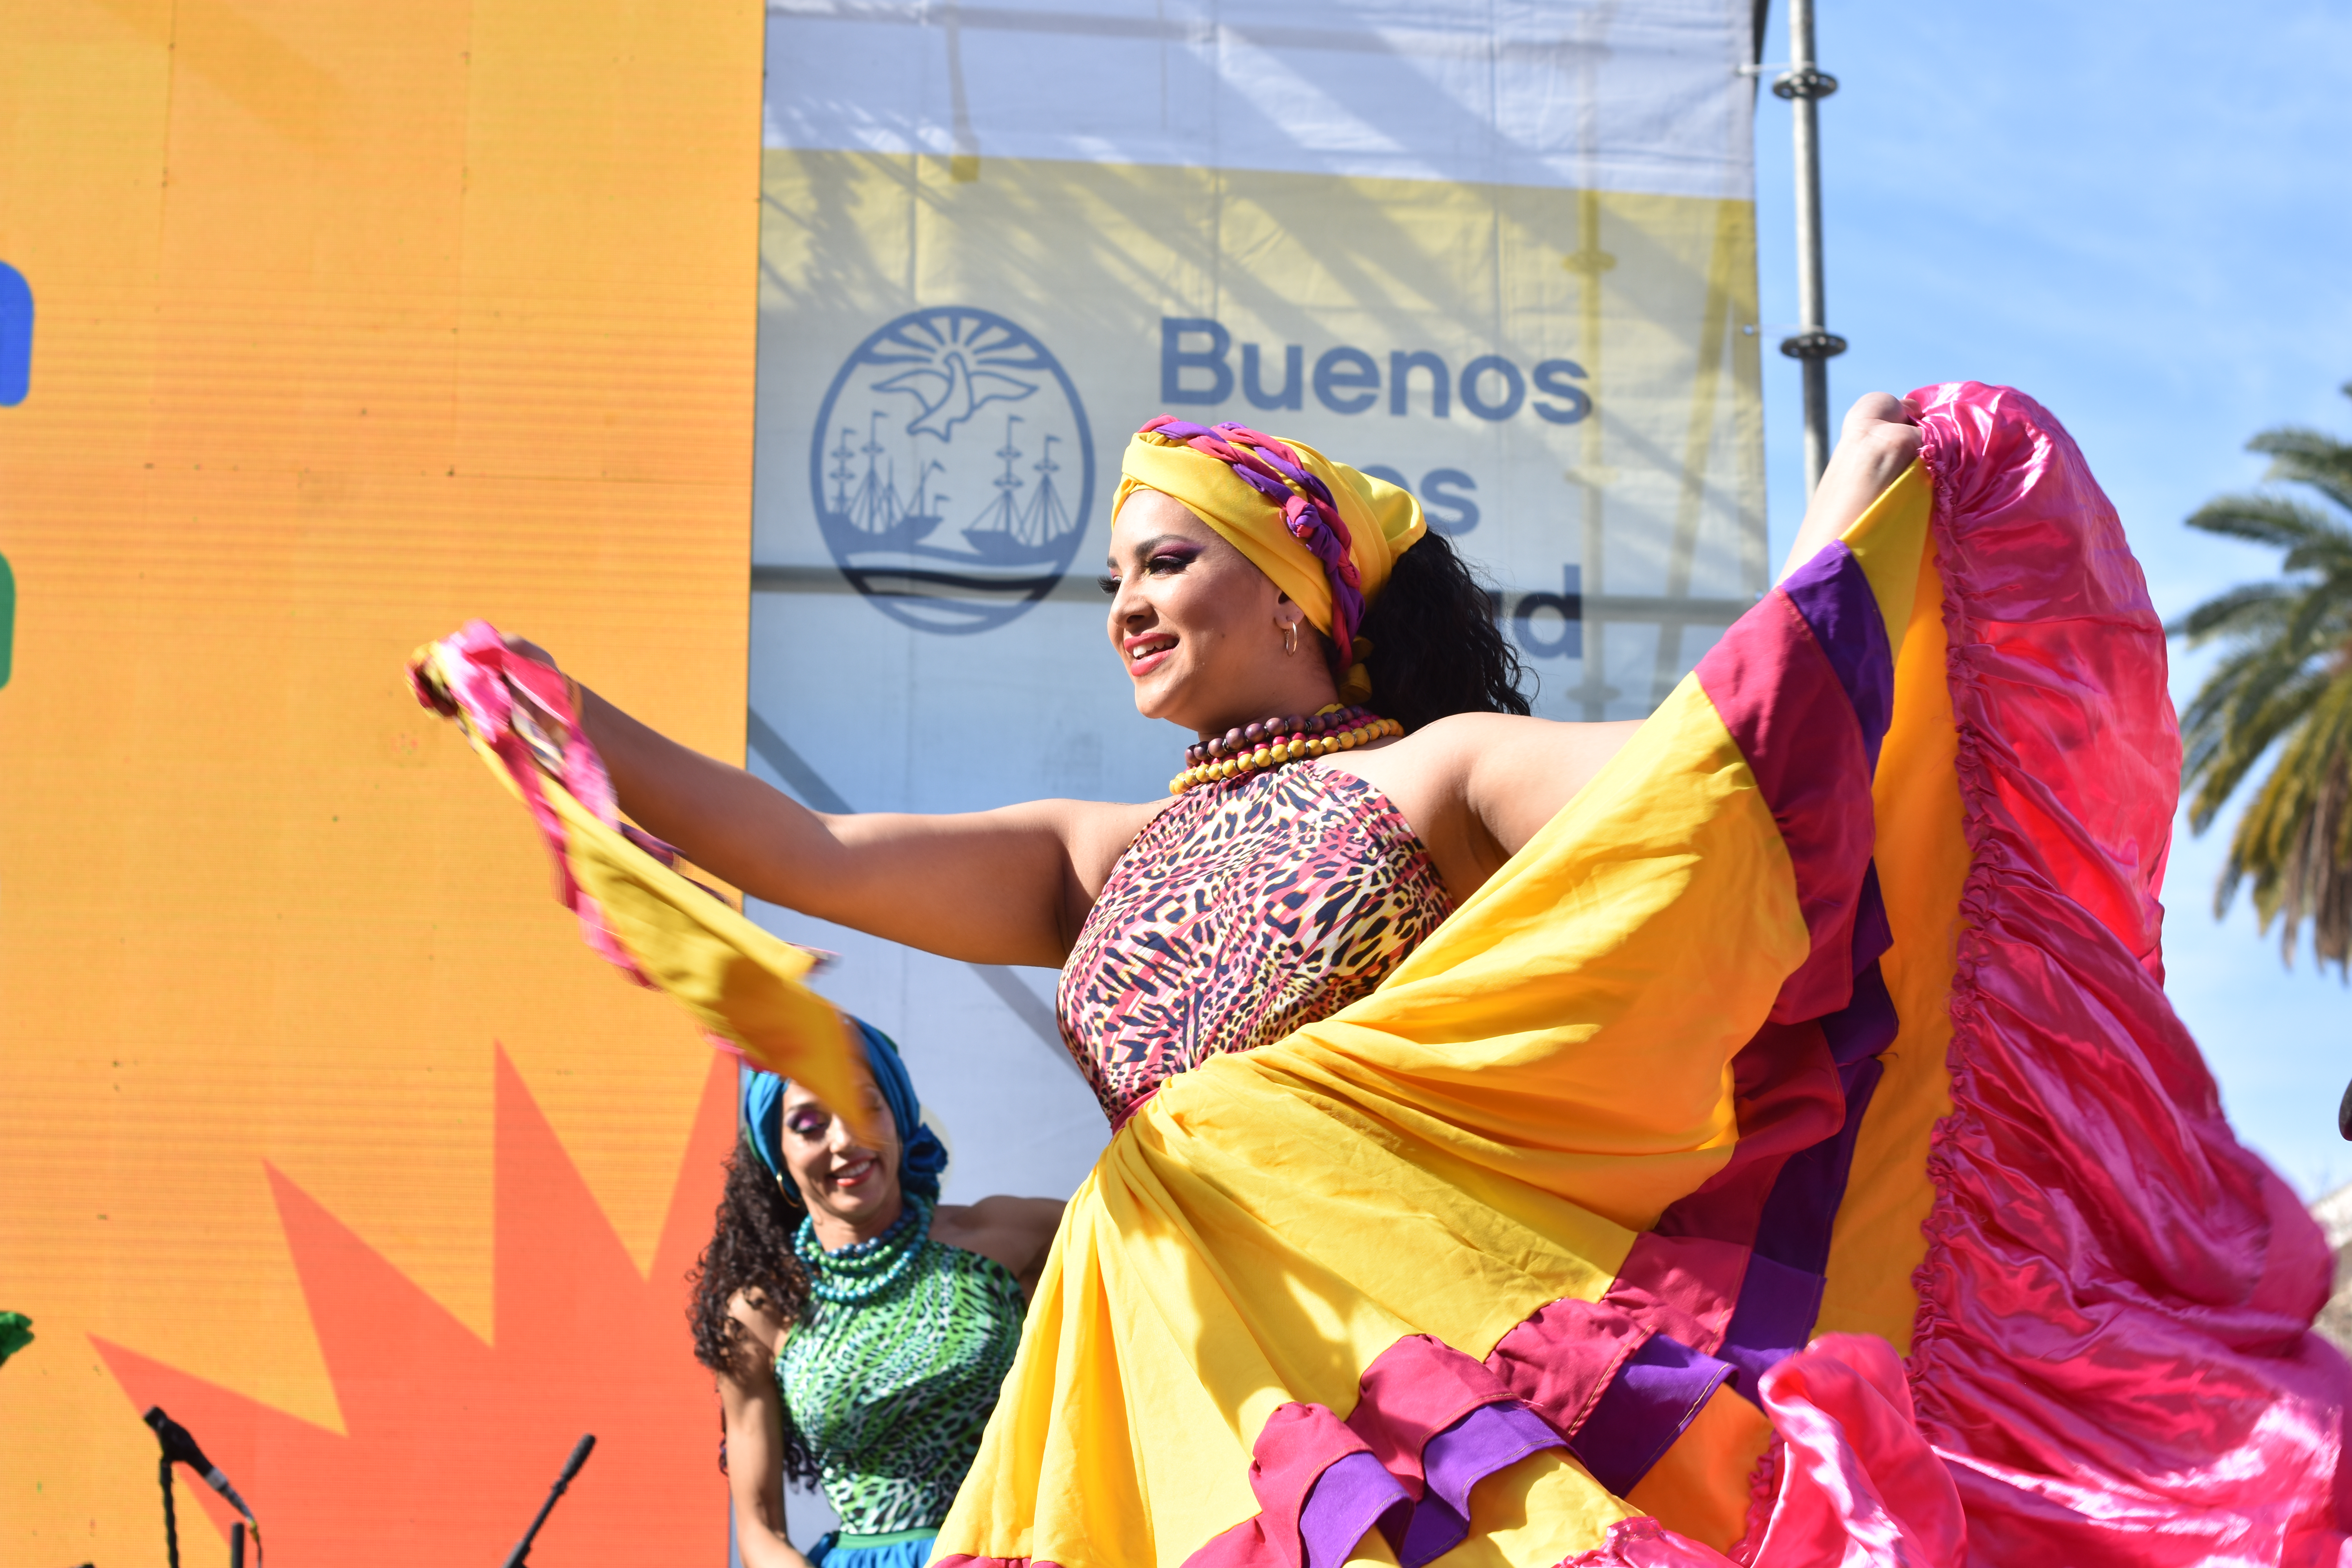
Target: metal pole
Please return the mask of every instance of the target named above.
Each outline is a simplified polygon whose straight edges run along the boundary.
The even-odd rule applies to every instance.
[[[1816,68],[1812,0],[1790,0],[1791,60],[1789,71],[1773,83],[1774,93],[1792,104],[1801,331],[1780,344],[1782,353],[1802,361],[1806,489],[1809,499],[1826,464],[1829,447],[1827,360],[1845,351],[1846,341],[1825,329],[1817,103],[1838,89],[1836,79]]]
[[[168,1568],[180,1568],[174,1503],[173,1461],[168,1456],[159,1459],[159,1475],[166,1534],[167,1558]]]

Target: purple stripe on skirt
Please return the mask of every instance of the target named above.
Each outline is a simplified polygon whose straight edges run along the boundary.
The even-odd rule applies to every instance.
[[[1858,898],[1853,940],[1853,962],[1857,973],[1893,946],[1893,936],[1874,859],[1866,867]]]
[[[1874,595],[1858,561],[1843,542],[1834,542],[1779,585],[1803,616],[1835,670],[1862,726],[1866,754],[1873,767],[1892,717],[1893,675],[1891,643]]]
[[[1867,963],[1854,977],[1853,999],[1845,1008],[1819,1020],[1832,1058],[1842,1068],[1882,1053],[1893,1044],[1899,1030],[1899,1019],[1877,962]]]
[[[1717,1356],[1739,1369],[1734,1387],[1751,1400],[1756,1399],[1763,1372],[1808,1342],[1818,1317],[1825,1282],[1822,1276],[1790,1268],[1760,1255],[1751,1257],[1735,1312]]]
[[[1685,1427],[1714,1392],[1735,1370],[1731,1365],[1666,1335],[1657,1333],[1627,1361],[1571,1441],[1572,1450],[1602,1486],[1620,1498],[1632,1489]]]
[[[1403,1568],[1420,1568],[1457,1545],[1467,1534],[1468,1494],[1476,1482],[1541,1449],[1566,1446],[1549,1425],[1521,1405],[1500,1404],[1480,1407],[1431,1440],[1422,1455],[1426,1491],[1399,1534],[1391,1519],[1382,1522]]]
[[[1360,1450],[1343,1456],[1322,1471],[1299,1515],[1299,1532],[1305,1549],[1307,1568],[1341,1568],[1361,1538],[1393,1509],[1402,1514],[1412,1506],[1405,1490],[1371,1453]]]
[[[1855,1139],[1883,1069],[1874,1055],[1841,1067],[1848,1112],[1839,1133],[1795,1155],[1784,1164],[1767,1200],[1755,1235],[1754,1254],[1810,1274],[1824,1275],[1834,1219],[1846,1186]]]

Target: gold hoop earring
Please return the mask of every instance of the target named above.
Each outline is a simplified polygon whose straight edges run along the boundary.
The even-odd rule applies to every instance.
[[[1297,650],[1297,636],[1298,623],[1295,622],[1285,623],[1284,628],[1286,655],[1295,655]]]

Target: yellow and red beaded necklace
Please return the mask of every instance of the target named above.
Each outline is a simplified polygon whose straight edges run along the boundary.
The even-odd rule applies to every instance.
[[[1230,730],[1223,735],[1188,746],[1184,756],[1189,767],[1170,782],[1170,794],[1181,795],[1192,788],[1306,759],[1335,753],[1405,732],[1398,721],[1380,717],[1362,706],[1342,707],[1335,702],[1307,717],[1282,716]]]

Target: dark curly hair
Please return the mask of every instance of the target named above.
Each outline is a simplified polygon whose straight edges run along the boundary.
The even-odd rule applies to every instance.
[[[1531,705],[1518,686],[1525,668],[1497,624],[1495,595],[1478,580],[1444,535],[1427,532],[1394,561],[1387,584],[1364,616],[1359,633],[1372,643],[1365,663],[1372,682],[1371,708],[1402,724],[1408,733],[1449,714],[1480,711],[1528,715]]]
[[[724,1190],[716,1212],[711,1237],[688,1277],[692,1293],[688,1313],[698,1363],[718,1373],[739,1366],[743,1349],[752,1346],[747,1331],[730,1314],[730,1303],[739,1291],[764,1302],[791,1323],[804,1321],[808,1303],[807,1279],[792,1242],[804,1212],[796,1192],[790,1191],[740,1139],[728,1158]],[[783,1468],[787,1479],[813,1484],[818,1477],[815,1462],[786,1408],[783,1416]]]

